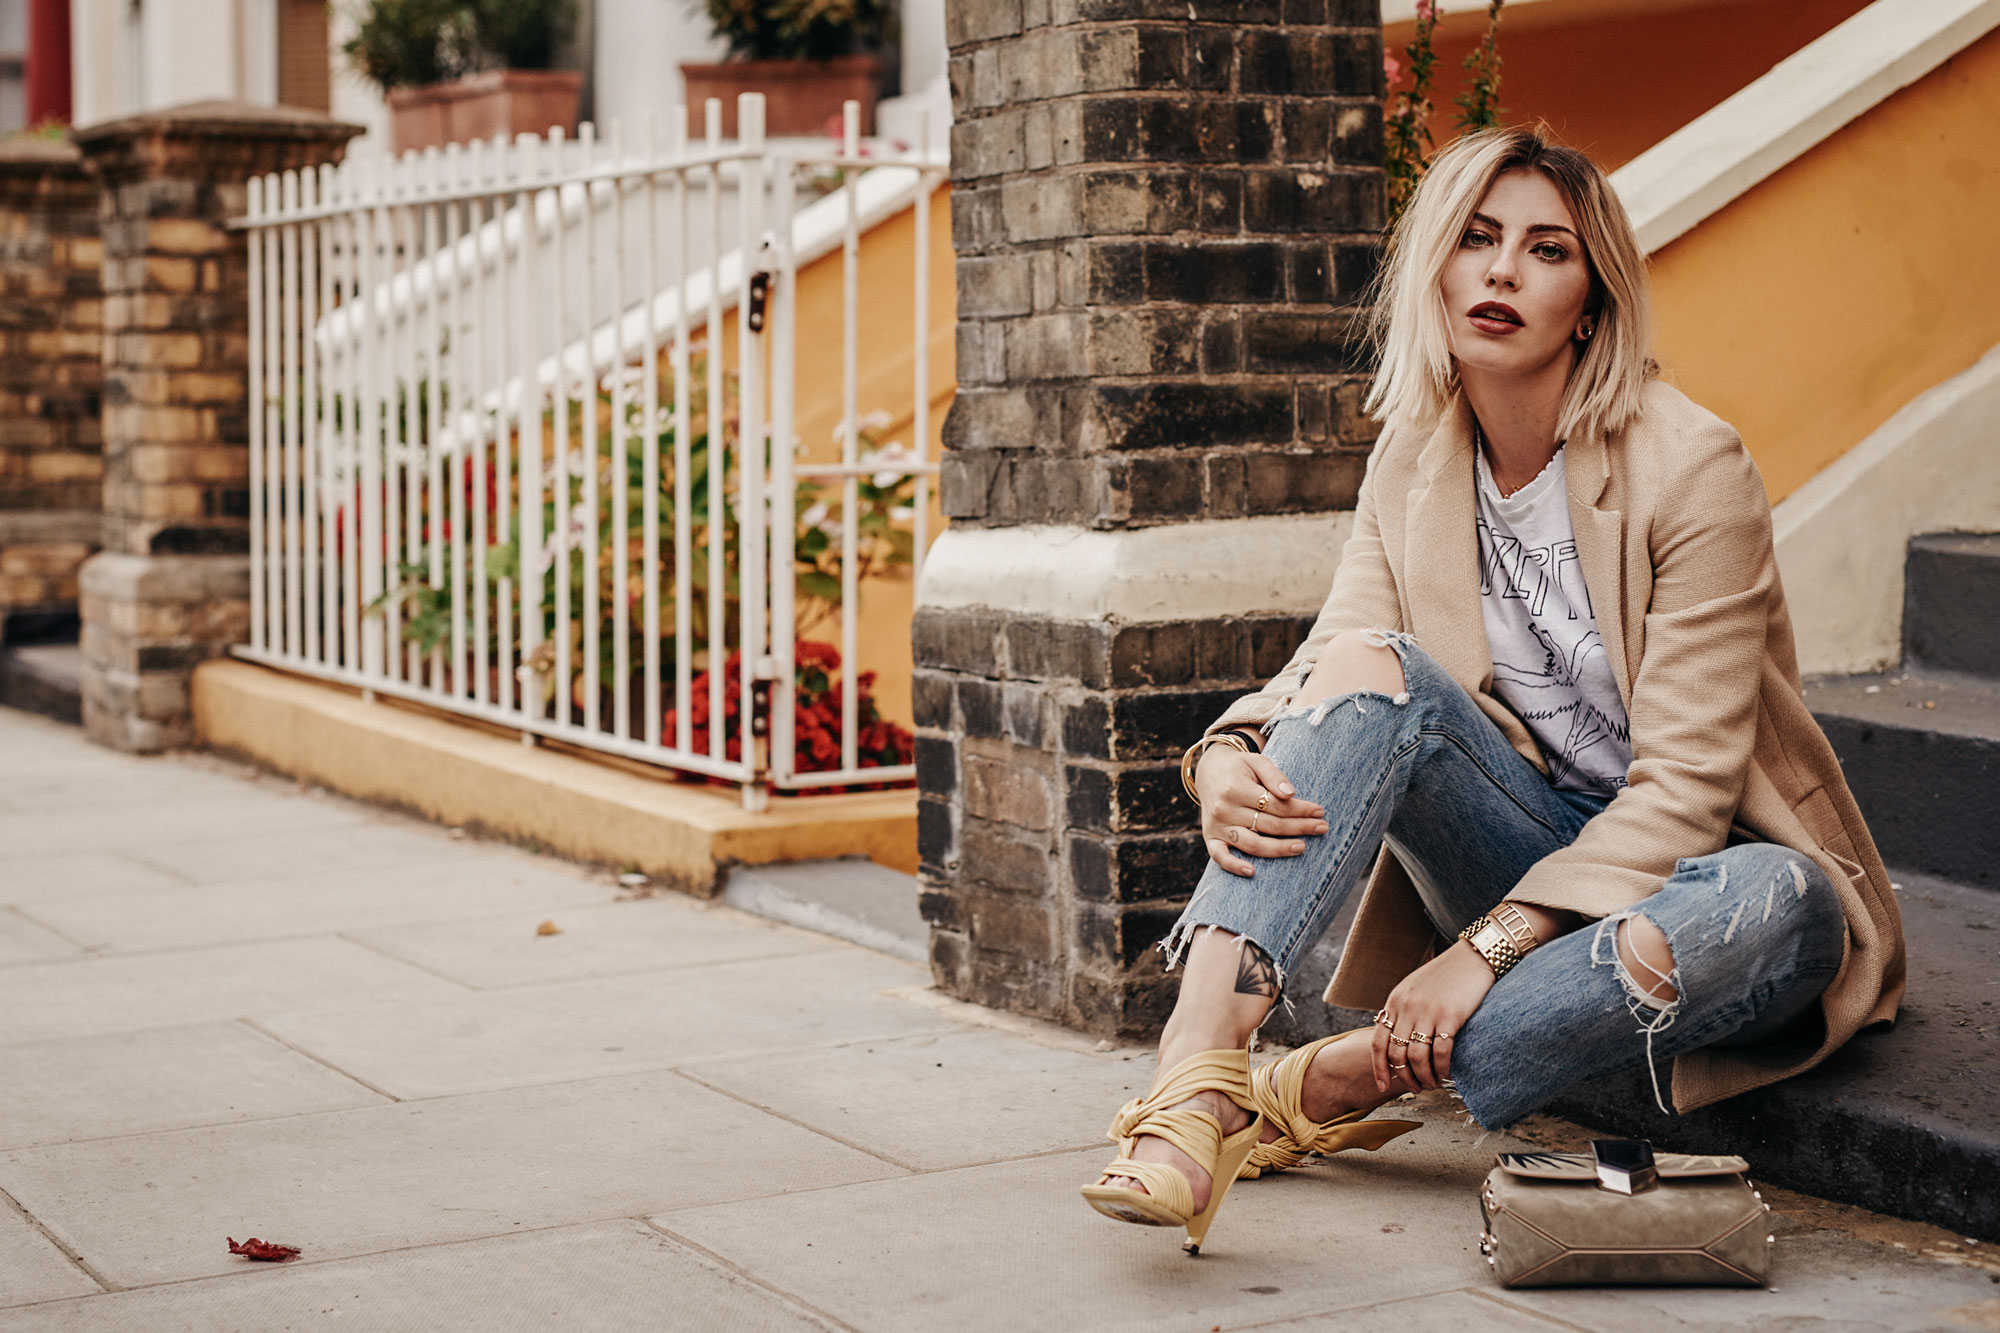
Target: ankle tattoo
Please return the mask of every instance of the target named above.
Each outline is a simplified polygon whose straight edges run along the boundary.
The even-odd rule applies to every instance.
[[[1273,999],[1278,995],[1280,987],[1278,968],[1257,944],[1245,939],[1239,949],[1239,971],[1234,988],[1237,993]]]

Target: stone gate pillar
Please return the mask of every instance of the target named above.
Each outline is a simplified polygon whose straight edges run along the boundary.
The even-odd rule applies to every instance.
[[[248,285],[245,235],[225,225],[245,211],[250,176],[337,161],[361,127],[286,108],[206,101],[79,129],[73,136],[100,182],[103,249],[103,551],[85,563],[81,577],[84,722],[91,738],[119,748],[151,752],[189,739],[188,681],[195,664],[248,637]]]
[[[938,983],[954,994],[1111,1034],[1144,1034],[1163,1019],[1173,991],[1153,948],[1188,897],[1203,861],[1175,761],[1228,701],[1281,668],[1326,591],[1375,429],[1359,412],[1366,362],[1357,303],[1376,266],[1383,211],[1380,17],[1376,0],[949,0],[959,389],[945,429],[942,493],[952,524],[930,554],[914,630],[923,896]]]
[[[71,142],[35,135],[14,135],[0,141],[0,641],[73,622],[77,609],[77,570],[99,541],[102,470],[99,423],[102,346],[98,191]]]

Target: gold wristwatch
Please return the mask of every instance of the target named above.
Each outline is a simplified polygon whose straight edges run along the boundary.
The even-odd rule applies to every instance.
[[[1497,981],[1515,966],[1540,943],[1523,913],[1512,904],[1503,902],[1490,913],[1475,920],[1459,934],[1489,964]]]

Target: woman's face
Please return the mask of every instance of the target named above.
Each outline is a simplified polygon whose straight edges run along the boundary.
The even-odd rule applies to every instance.
[[[1461,367],[1504,377],[1532,376],[1561,360],[1565,376],[1579,349],[1577,335],[1595,321],[1584,314],[1592,283],[1573,216],[1559,191],[1544,175],[1529,169],[1513,169],[1497,176],[1471,218],[1443,272],[1442,288],[1452,352]]]

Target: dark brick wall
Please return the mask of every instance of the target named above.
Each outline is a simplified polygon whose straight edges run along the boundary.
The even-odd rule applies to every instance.
[[[933,963],[942,984],[961,995],[1062,1019],[1096,1031],[1143,1031],[1163,1020],[1172,993],[1152,950],[1184,903],[1204,860],[1177,770],[1180,753],[1227,703],[1280,669],[1310,620],[1287,616],[1199,624],[1107,625],[969,610],[925,609],[915,618],[915,689],[924,914],[933,924]]]
[[[954,521],[968,523],[1072,522],[1105,527],[1350,506],[1374,428],[1358,413],[1365,359],[1357,305],[1375,269],[1382,216],[1380,20],[1374,0],[1257,4],[967,0],[948,7],[953,97],[954,242],[958,253],[958,394],[944,431],[943,504]]]
[[[1380,15],[1372,0],[949,0],[959,390],[944,431],[943,505],[960,528],[1049,523],[1108,529],[1351,508],[1375,429],[1359,412],[1368,361],[1361,333],[1382,220]],[[995,588],[994,608],[920,608],[914,627],[920,855],[936,977],[951,993],[1108,1033],[1145,1034],[1163,1021],[1173,994],[1154,948],[1190,894],[1204,859],[1177,773],[1179,754],[1229,702],[1280,669],[1310,622],[1294,614],[1148,623],[1072,621],[1034,612],[1032,590]]]

